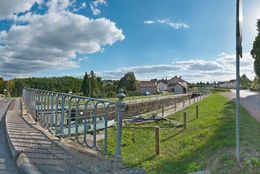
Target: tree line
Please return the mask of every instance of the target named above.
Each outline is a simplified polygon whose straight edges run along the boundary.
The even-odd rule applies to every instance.
[[[69,76],[59,77],[50,77],[38,78],[34,77],[28,78],[17,78],[9,80],[5,80],[0,76],[0,94],[5,94],[13,97],[17,97],[22,95],[23,88],[30,88],[46,90],[51,91],[68,93],[71,92],[77,95],[82,95],[90,97],[101,98],[109,98],[116,97],[116,92],[117,94],[118,89],[124,89],[127,95],[137,95],[139,87],[139,82],[137,81],[133,72],[129,72],[124,75],[120,80],[102,80],[102,78],[98,76],[92,71],[89,73],[86,72],[83,79]]]

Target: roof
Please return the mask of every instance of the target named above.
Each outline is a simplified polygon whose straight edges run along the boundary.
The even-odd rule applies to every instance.
[[[190,83],[186,81],[181,78],[180,79],[177,75],[175,76],[169,80],[169,81],[176,78],[178,79],[178,81],[187,83],[188,84]]]
[[[153,81],[140,81],[140,88],[157,88],[157,83]]]
[[[233,83],[231,82],[236,82],[236,80],[234,79],[229,81],[230,82]]]

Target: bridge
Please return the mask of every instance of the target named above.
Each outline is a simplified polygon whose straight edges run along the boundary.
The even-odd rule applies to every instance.
[[[117,95],[118,99],[116,102],[68,94],[36,89],[24,89],[22,98],[10,99],[0,99],[0,117],[1,121],[0,148],[0,173],[146,173],[141,169],[128,169],[122,162],[121,147],[122,127],[123,115],[131,115],[131,112],[126,111],[126,104],[123,100],[125,95],[121,89]],[[182,103],[178,98],[174,98],[175,104],[174,112],[178,111],[177,107],[183,108],[185,104],[185,99]],[[109,127],[115,127],[115,139],[108,134]],[[115,149],[110,149],[108,141],[114,141]],[[141,104],[138,102],[132,102],[132,108]],[[173,112],[169,109],[163,114],[170,114]],[[163,96],[160,100],[172,101]],[[189,96],[186,105],[191,104]],[[180,105],[175,105],[177,100]]]

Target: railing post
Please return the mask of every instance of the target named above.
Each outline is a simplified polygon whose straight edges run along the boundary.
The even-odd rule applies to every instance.
[[[117,129],[116,146],[115,157],[119,159],[123,158],[122,157],[121,154],[121,148],[122,132],[122,121],[124,109],[125,105],[126,105],[124,101],[122,100],[124,99],[126,95],[124,94],[124,90],[122,89],[120,89],[118,94],[117,95],[118,101],[116,103],[117,119]]]
[[[196,118],[198,118],[199,117],[198,112],[198,105],[196,105]]]
[[[60,137],[63,137],[64,133],[64,123],[65,109],[65,97],[66,96],[62,95],[62,100],[61,113],[60,128]]]

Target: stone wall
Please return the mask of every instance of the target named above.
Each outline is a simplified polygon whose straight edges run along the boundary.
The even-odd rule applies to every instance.
[[[184,94],[182,95],[178,95],[173,97],[171,96],[164,98],[160,99],[156,99],[146,100],[138,102],[128,103],[127,104],[125,109],[124,118],[128,117],[132,117],[138,115],[139,115],[155,110],[161,109],[163,105],[165,107],[172,105],[174,105],[176,101],[178,103],[184,101],[182,100],[187,100],[191,98],[191,94]]]

